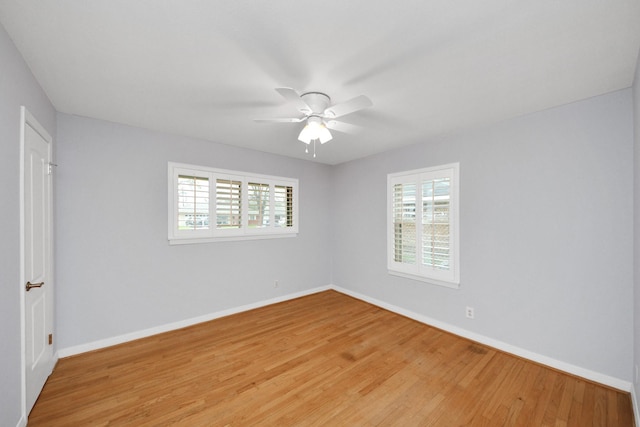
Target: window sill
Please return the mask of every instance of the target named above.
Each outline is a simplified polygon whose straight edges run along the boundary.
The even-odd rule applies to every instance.
[[[234,241],[257,240],[287,238],[297,237],[297,233],[285,233],[281,234],[274,234],[252,235],[223,236],[221,237],[204,237],[174,238],[169,238],[169,245],[176,245],[195,244],[225,242]]]
[[[423,282],[453,289],[459,289],[460,285],[458,281],[458,283],[444,281],[422,276],[410,274],[393,270],[388,270],[388,273],[392,275]]]

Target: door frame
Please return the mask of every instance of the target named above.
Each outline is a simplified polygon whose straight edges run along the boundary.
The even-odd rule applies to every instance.
[[[20,106],[20,180],[19,198],[20,212],[20,280],[19,284],[21,351],[21,424],[26,426],[28,417],[26,406],[26,355],[26,298],[24,286],[26,282],[25,271],[25,181],[25,169],[24,164],[25,158],[26,126],[30,126],[48,143],[50,176],[53,176],[53,139],[47,131],[24,106]],[[48,285],[51,290],[51,297],[54,321],[52,326],[55,333],[55,301],[54,292],[55,288],[54,273],[55,266],[53,248],[54,248],[53,211],[54,202],[53,177],[48,183],[49,199],[49,246],[47,250],[49,255]],[[57,352],[54,347],[51,370],[58,360]]]

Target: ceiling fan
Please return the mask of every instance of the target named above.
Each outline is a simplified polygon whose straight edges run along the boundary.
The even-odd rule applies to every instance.
[[[257,122],[291,123],[307,122],[297,138],[306,144],[313,142],[315,152],[315,142],[318,141],[323,144],[331,140],[332,136],[329,129],[341,132],[353,134],[362,129],[358,126],[334,120],[335,119],[372,106],[372,102],[368,97],[361,95],[342,103],[331,105],[331,98],[325,93],[312,91],[301,94],[291,88],[276,88],[277,92],[296,107],[303,115],[302,117],[292,118],[253,119]]]

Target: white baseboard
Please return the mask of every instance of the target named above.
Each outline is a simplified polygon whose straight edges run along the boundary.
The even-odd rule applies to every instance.
[[[208,314],[139,331],[129,333],[88,343],[65,348],[58,350],[58,356],[61,358],[92,351],[119,344],[190,326],[200,323],[242,312],[289,300],[331,289],[331,286],[324,286],[261,301]]]
[[[22,415],[18,422],[16,427],[26,427],[27,425],[27,421],[25,415]]]
[[[626,392],[630,392],[633,388],[630,382],[587,369],[523,349],[498,340],[475,333],[453,325],[433,319],[428,317],[405,309],[335,285],[330,285],[330,288],[342,293],[420,322],[446,331],[471,340],[497,349],[570,374]]]
[[[634,418],[636,427],[640,427],[640,408],[638,407],[638,403],[637,399],[638,397],[635,391],[635,386],[632,385],[631,390],[631,397],[633,408]]]
[[[253,303],[185,320],[126,334],[58,350],[58,356],[61,358],[99,349],[166,332],[246,311],[331,289],[423,323],[517,356],[623,391],[628,392],[633,392],[631,382],[610,376],[574,365],[517,347],[464,329],[405,309],[348,289],[333,285],[328,285]],[[635,397],[633,397],[634,413],[638,414]]]

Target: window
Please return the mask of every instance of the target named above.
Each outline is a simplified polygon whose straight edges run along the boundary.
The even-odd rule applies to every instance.
[[[216,229],[239,229],[241,226],[241,210],[242,188],[242,182],[231,179],[219,179],[216,179],[216,197],[215,201],[216,205]]]
[[[451,287],[458,287],[459,280],[459,163],[393,174],[388,174],[388,271],[393,274]]]
[[[261,228],[268,227],[270,218],[269,211],[271,189],[269,184],[265,183],[260,183],[250,182],[248,185],[248,202],[249,218],[248,227]]]
[[[189,230],[204,229],[208,228],[209,206],[209,179],[196,176],[178,175],[178,205],[177,209],[178,219],[178,230]]]
[[[175,244],[263,238],[294,237],[298,231],[297,195],[298,183],[297,179],[261,175],[169,162],[169,242]]]

